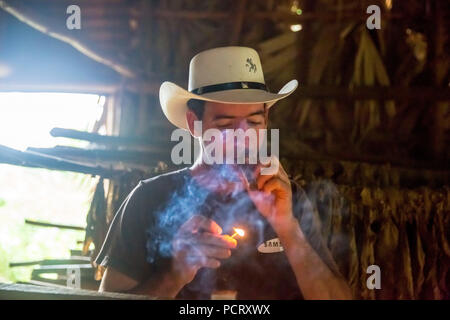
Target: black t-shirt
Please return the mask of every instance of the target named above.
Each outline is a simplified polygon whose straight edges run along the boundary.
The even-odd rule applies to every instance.
[[[201,268],[193,280],[180,291],[177,298],[188,299],[209,299],[214,290],[237,290],[237,299],[302,299],[302,294],[298,287],[295,276],[276,234],[267,221],[257,210],[245,191],[226,196],[210,192],[195,182],[186,168],[176,171],[141,181],[125,200],[114,217],[101,250],[95,262],[103,266],[110,266],[141,283],[150,277],[156,277],[167,269],[171,260],[171,241],[178,228],[194,214],[204,215],[216,221],[223,228],[223,234],[233,234],[233,227],[241,227],[246,230],[245,237],[237,239],[238,247],[232,250],[232,256],[222,261],[221,265],[218,269]],[[340,275],[337,267],[320,234],[320,223],[317,212],[312,206],[303,189],[292,182],[294,213],[311,246],[334,273]]]

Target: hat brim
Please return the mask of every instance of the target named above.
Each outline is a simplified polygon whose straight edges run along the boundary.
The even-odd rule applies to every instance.
[[[163,112],[170,122],[179,128],[188,129],[186,121],[187,103],[188,99],[195,99],[214,102],[232,104],[247,104],[266,103],[269,108],[274,105],[277,101],[287,97],[298,87],[298,81],[294,79],[290,81],[277,93],[273,93],[257,89],[241,89],[227,90],[207,93],[200,95],[194,94],[175,84],[167,81],[162,83],[159,93],[160,102]]]

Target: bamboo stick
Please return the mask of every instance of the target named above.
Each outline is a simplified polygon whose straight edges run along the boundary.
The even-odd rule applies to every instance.
[[[69,138],[107,145],[115,145],[113,146],[121,145],[133,147],[140,146],[148,146],[155,145],[154,139],[150,138],[133,137],[115,136],[102,135],[95,133],[93,133],[71,129],[69,129],[54,127],[49,133],[54,137],[62,137]],[[159,152],[163,150],[157,148],[156,146],[154,152]]]
[[[80,231],[85,231],[85,227],[76,226],[59,224],[49,223],[40,221],[36,221],[28,219],[25,219],[25,223],[27,224],[44,227],[55,227],[61,229],[66,229]]]
[[[77,162],[65,160],[57,157],[40,155],[29,152],[24,152],[0,145],[0,163],[4,163],[21,166],[36,168],[43,168],[53,170],[69,171],[101,176],[105,178],[113,178],[128,173],[132,171],[125,171],[113,170],[98,166],[91,166],[77,163]]]

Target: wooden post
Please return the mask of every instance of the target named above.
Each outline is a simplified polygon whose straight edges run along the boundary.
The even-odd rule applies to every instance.
[[[433,80],[435,87],[442,87],[442,82],[448,71],[448,65],[445,59],[445,48],[446,34],[444,16],[444,3],[440,0],[430,1],[428,3],[431,15],[434,22],[432,28],[428,30],[431,34],[430,39],[431,70],[433,74]],[[430,127],[431,150],[435,159],[444,159],[445,155],[445,133],[447,120],[446,119],[446,108],[448,108],[448,101],[436,101],[431,105],[432,113],[432,124]]]
[[[247,4],[247,0],[241,0],[239,1],[238,1],[235,7],[235,18],[231,20],[233,26],[234,26],[230,36],[230,46],[234,46],[239,44],[240,35],[242,28],[245,15],[245,9]]]

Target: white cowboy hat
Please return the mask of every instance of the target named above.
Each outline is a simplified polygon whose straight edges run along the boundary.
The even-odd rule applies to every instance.
[[[270,93],[266,86],[259,56],[256,50],[247,47],[230,46],[210,49],[197,54],[190,60],[188,90],[168,81],[162,83],[159,93],[160,102],[163,112],[170,122],[179,128],[188,129],[186,119],[187,103],[188,99],[196,99],[215,102],[232,104],[234,103],[245,104],[266,103],[269,108],[279,100],[288,96],[297,88],[298,82],[294,79],[285,84],[278,93]]]

